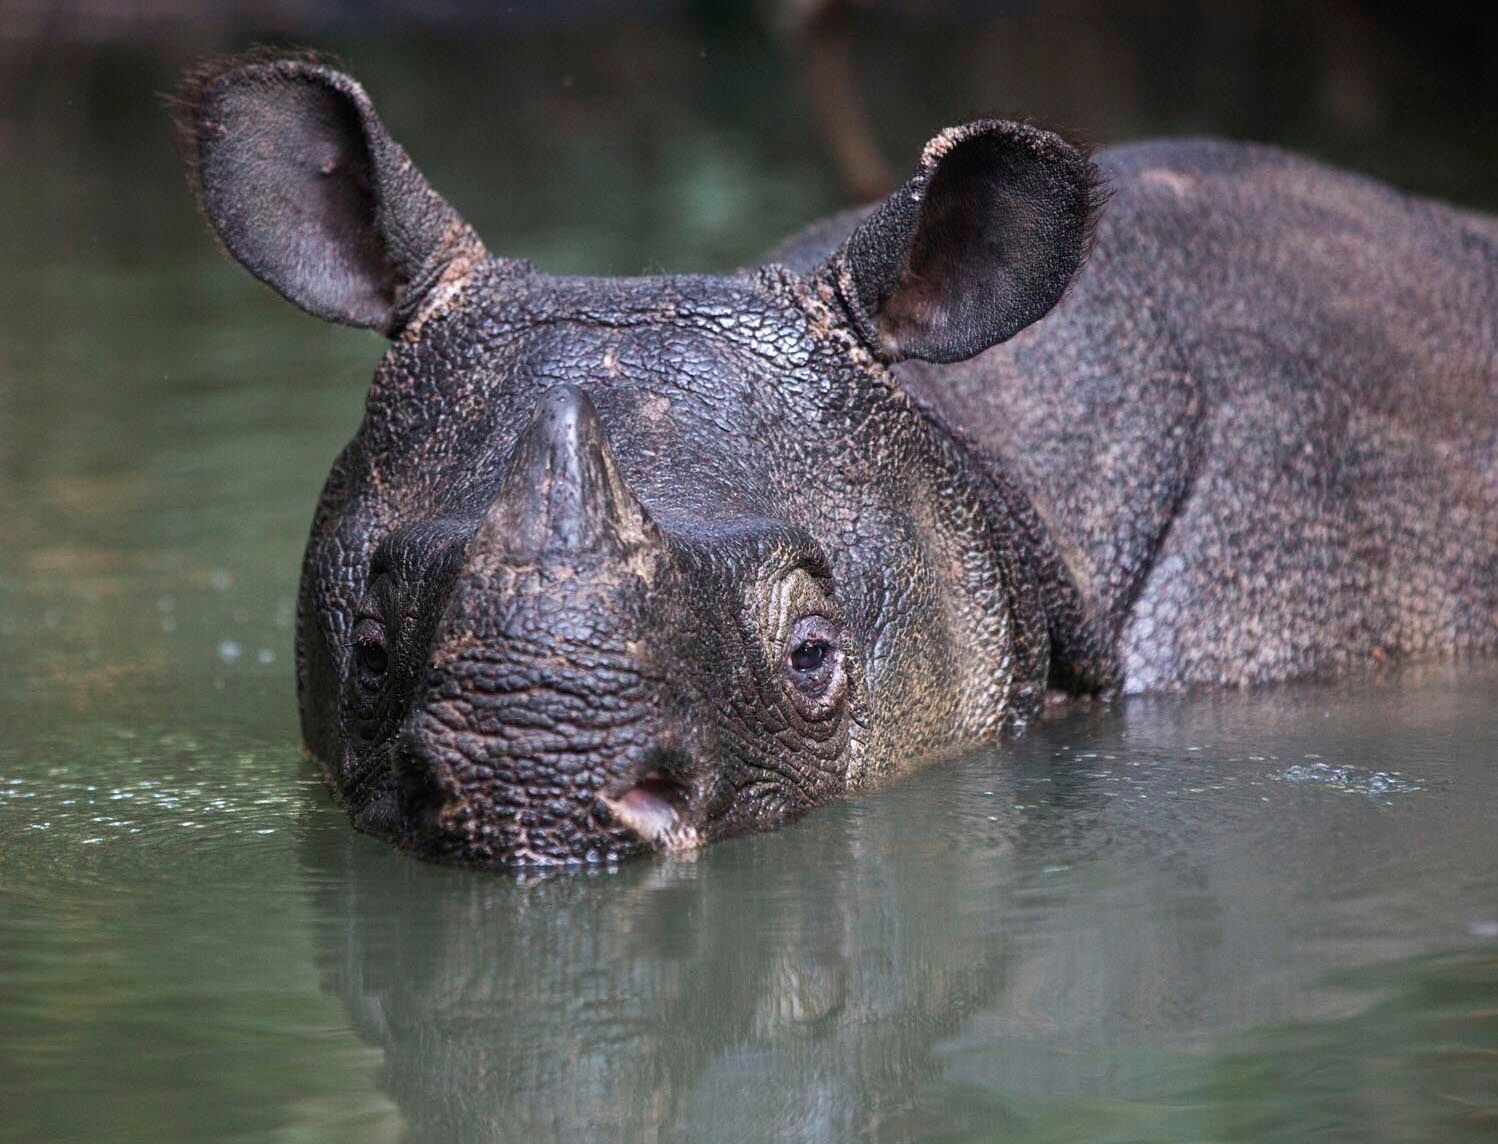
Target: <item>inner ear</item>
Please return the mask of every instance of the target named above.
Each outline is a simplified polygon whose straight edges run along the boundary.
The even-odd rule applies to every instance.
[[[914,357],[939,362],[962,360],[1004,340],[1045,314],[1059,300],[1082,260],[1095,200],[1096,171],[1083,155],[1056,135],[1020,124],[986,120],[942,133],[926,147],[917,175],[860,223],[832,263],[837,286],[859,331],[886,361]]]
[[[476,237],[428,184],[384,129],[362,89],[354,80],[309,58],[291,57],[210,65],[188,77],[178,101],[179,137],[201,210],[230,254],[255,275],[300,307],[326,320],[392,332],[418,309],[423,298],[456,260],[472,263],[484,253]]]
[[[962,146],[936,168],[925,191],[925,202],[900,284],[881,310],[879,320],[882,341],[894,348],[916,347],[936,330],[955,326],[957,334],[980,329],[986,317],[1018,330],[1025,323],[1025,275],[1033,273],[1032,260],[1054,261],[1046,212],[1054,209],[1049,190],[1033,165],[1011,163],[1000,140],[984,137]]]
[[[281,290],[292,301],[322,318],[360,326],[383,328],[395,305],[399,274],[387,259],[376,226],[376,207],[370,151],[356,107],[344,94],[305,77],[281,85],[235,84],[219,92],[205,114],[200,169],[203,207],[229,251],[257,276]]]

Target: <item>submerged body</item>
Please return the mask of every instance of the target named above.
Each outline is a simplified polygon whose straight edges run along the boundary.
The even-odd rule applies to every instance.
[[[298,627],[299,691],[306,737],[360,824],[431,856],[508,866],[603,861],[764,827],[942,754],[988,740],[1033,716],[1048,688],[1090,693],[1295,679],[1395,657],[1491,650],[1498,636],[1498,226],[1274,151],[1198,141],[1124,148],[1098,157],[1111,197],[1080,273],[1099,174],[1056,136],[993,120],[944,133],[929,146],[912,181],[879,207],[817,226],[763,267],[727,278],[559,279],[490,255],[387,137],[358,85],[311,60],[283,59],[208,69],[184,93],[184,138],[201,205],[232,255],[313,314],[391,334],[360,431],[332,470],[309,541]]]

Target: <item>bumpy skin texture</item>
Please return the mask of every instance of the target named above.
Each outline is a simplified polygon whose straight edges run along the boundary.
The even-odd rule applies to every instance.
[[[596,801],[657,770],[683,785],[699,839],[772,823],[906,766],[914,752],[987,739],[1037,707],[1046,675],[1044,605],[1019,555],[1025,542],[991,483],[846,339],[831,335],[825,310],[798,278],[772,267],[741,278],[578,281],[480,271],[455,305],[397,344],[375,378],[363,427],[332,472],[309,547],[301,614],[308,737],[367,826],[404,832],[421,848],[478,861],[605,860],[637,847],[629,834],[600,831]],[[560,387],[574,385],[608,431],[617,468],[660,534],[631,558],[611,548],[515,561],[483,523],[509,503],[499,487],[531,432],[533,410]],[[847,701],[824,716],[803,709],[778,675],[790,627],[813,614],[840,623]],[[346,661],[354,621],[377,614],[396,636],[392,669],[367,698]],[[412,822],[411,806],[436,806],[430,821]],[[352,680],[324,691],[316,679]],[[342,690],[340,707],[317,705]]]
[[[1017,481],[1041,515],[1081,592],[1099,644],[1114,653],[1118,680],[1129,692],[1334,675],[1378,659],[1484,651],[1498,643],[1498,225],[1271,149],[1191,140],[1124,147],[1099,156],[1113,191],[1088,268],[1053,314],[1003,346],[953,369],[901,366],[901,381],[943,422],[974,442],[985,463]]]
[[[765,827],[944,753],[991,739],[1034,715],[1048,686],[1086,692],[1291,679],[1385,657],[1491,648],[1498,605],[1498,245],[1494,225],[1269,151],[1202,142],[1145,146],[1101,157],[1114,191],[1087,270],[1075,277],[1095,215],[1097,171],[1055,135],[991,120],[946,132],[929,145],[911,181],[882,205],[822,223],[761,267],[727,278],[564,279],[490,256],[389,139],[356,83],[303,57],[213,66],[189,81],[178,118],[201,207],[231,253],[298,306],[393,335],[359,429],[327,480],[307,551],[299,616],[298,669],[304,733],[358,823],[432,857],[504,866],[602,862]]]

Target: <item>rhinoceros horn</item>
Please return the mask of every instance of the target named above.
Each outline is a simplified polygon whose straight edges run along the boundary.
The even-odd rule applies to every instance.
[[[649,514],[621,476],[601,420],[590,398],[579,387],[564,384],[552,387],[541,397],[529,422],[516,441],[503,482],[475,537],[475,549],[513,564],[539,564],[550,560],[611,550],[629,552],[660,542],[659,532]]]

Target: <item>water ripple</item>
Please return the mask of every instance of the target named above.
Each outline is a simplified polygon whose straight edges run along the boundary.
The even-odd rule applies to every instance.
[[[1424,789],[1423,783],[1395,771],[1374,771],[1347,765],[1331,765],[1320,761],[1306,764],[1296,764],[1269,777],[1284,782],[1318,784],[1337,791],[1372,796],[1418,793]]]

